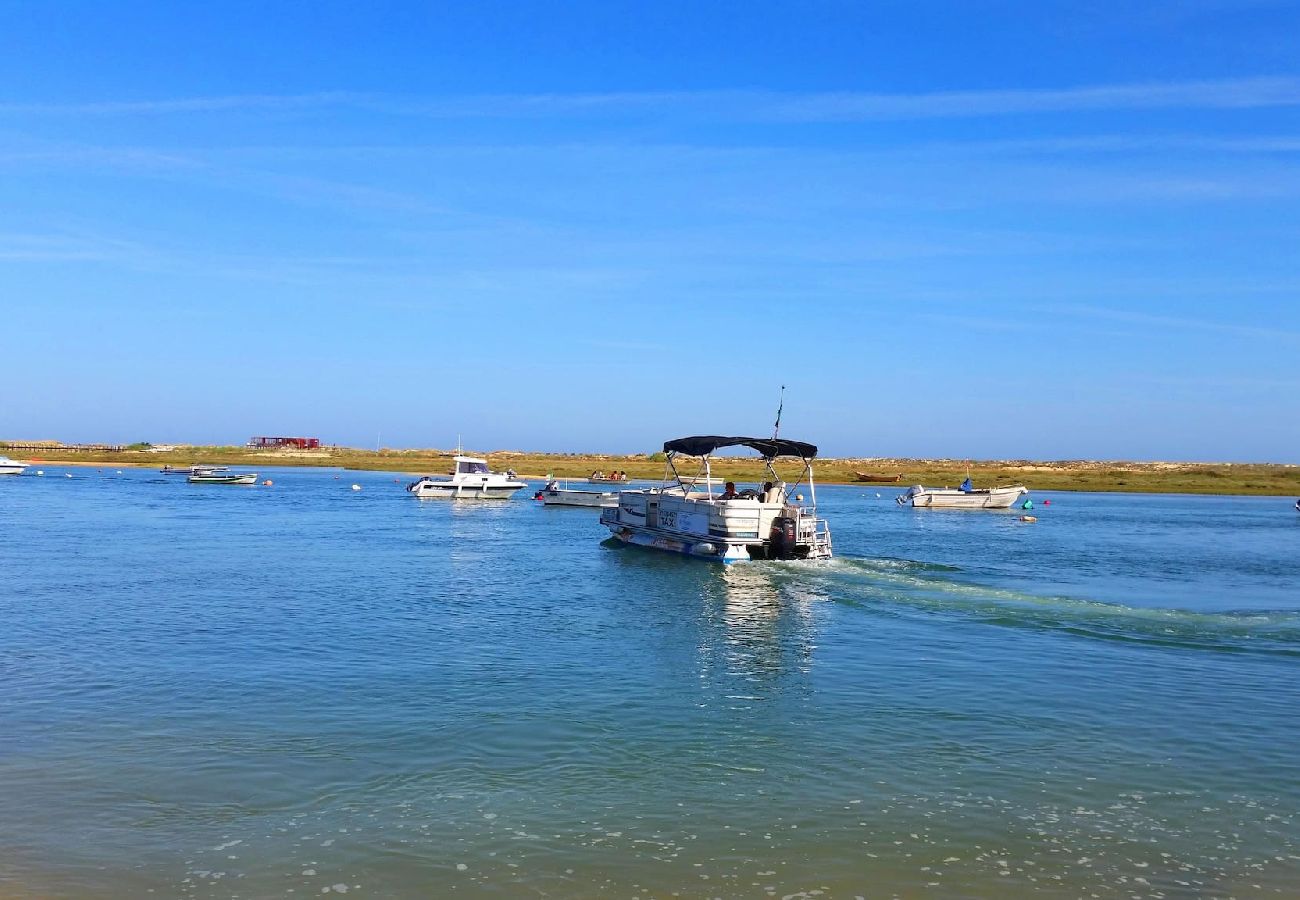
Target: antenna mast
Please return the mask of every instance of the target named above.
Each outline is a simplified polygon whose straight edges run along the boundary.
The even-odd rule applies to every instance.
[[[780,389],[780,398],[774,429],[773,439],[779,438],[779,432],[781,417],[783,409],[783,400],[785,387],[783,384]]]

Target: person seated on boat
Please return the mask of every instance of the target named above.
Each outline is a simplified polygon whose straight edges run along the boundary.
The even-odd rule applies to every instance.
[[[959,489],[963,492],[969,492],[973,491],[973,483],[968,475],[961,484]]]
[[[717,498],[720,500],[732,500],[737,499],[739,495],[736,489],[734,482],[729,481],[726,482],[724,492]]]
[[[771,495],[773,484],[771,481],[764,482],[762,491],[758,496],[759,503],[760,502],[766,503]]]

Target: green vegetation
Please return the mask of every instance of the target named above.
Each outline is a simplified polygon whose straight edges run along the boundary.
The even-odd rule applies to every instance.
[[[879,475],[902,475],[898,485],[957,486],[968,472],[977,486],[1023,483],[1032,490],[1059,490],[1300,496],[1300,466],[1273,464],[1053,461],[1048,462],[887,459],[820,459],[815,470],[819,482],[854,482],[858,471]],[[413,473],[442,473],[450,470],[452,451],[332,448],[317,451],[255,450],[244,447],[180,447],[170,452],[153,452],[136,445],[120,453],[84,453],[51,448],[26,454],[26,458],[46,462],[72,462],[159,467],[205,463],[244,466],[320,466]],[[662,453],[628,455],[523,453],[515,451],[473,452],[489,457],[493,467],[537,478],[552,472],[557,477],[584,478],[594,471],[624,470],[634,478],[660,479],[666,470]],[[714,475],[742,482],[761,481],[766,473],[760,460],[750,457],[726,457],[713,460]],[[788,460],[777,467],[787,477],[795,475],[798,463]],[[678,466],[684,474],[695,474],[690,460]],[[881,485],[863,484],[864,489],[878,489]]]

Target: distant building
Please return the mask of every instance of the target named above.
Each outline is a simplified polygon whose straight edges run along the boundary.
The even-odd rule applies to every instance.
[[[302,449],[307,450],[320,448],[321,444],[319,438],[309,437],[270,437],[256,436],[251,438],[247,445],[251,448],[262,449],[287,448]]]

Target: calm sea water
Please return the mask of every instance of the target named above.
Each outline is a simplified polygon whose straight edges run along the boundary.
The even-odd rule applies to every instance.
[[[390,474],[273,470],[274,487],[192,486],[151,472],[50,468],[44,476],[0,480],[0,897],[276,897],[342,893],[378,897],[775,897],[1300,896],[1300,518],[1289,499],[1037,493],[1039,523],[1023,525],[1011,514],[899,509],[893,491],[830,486],[818,492],[838,553],[832,562],[721,566],[605,544],[594,512],[512,503],[415,501]]]

